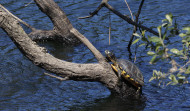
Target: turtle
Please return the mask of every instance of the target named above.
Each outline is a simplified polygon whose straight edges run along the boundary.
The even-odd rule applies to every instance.
[[[111,66],[115,72],[117,72],[118,77],[120,78],[122,77],[130,83],[139,90],[141,89],[141,88],[144,84],[144,80],[143,75],[139,69],[135,64],[128,60],[124,59],[117,59],[114,54],[114,53],[108,50],[105,50],[105,52],[107,60],[112,62],[114,64],[111,64]]]

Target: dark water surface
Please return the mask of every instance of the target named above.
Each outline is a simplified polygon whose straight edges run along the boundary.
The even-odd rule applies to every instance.
[[[152,69],[158,69],[161,67],[166,70],[169,65],[162,62],[152,66],[147,63],[150,59],[146,54],[143,48],[139,48],[137,51],[137,59],[136,63],[143,72],[145,80],[145,85],[143,88],[144,99],[138,100],[131,100],[121,101],[120,99],[110,96],[109,90],[101,84],[96,82],[63,81],[58,80],[44,75],[44,70],[34,65],[25,57],[21,53],[3,30],[0,29],[0,88],[0,110],[19,110],[23,111],[30,110],[62,110],[103,111],[127,111],[132,110],[136,111],[140,110],[163,111],[169,110],[174,111],[190,111],[190,85],[161,87],[157,87],[158,82],[153,82],[149,83],[148,81],[152,74]],[[132,32],[133,27],[118,17],[111,13],[112,29],[111,45],[108,44],[108,36],[109,18],[108,20],[109,11],[104,8],[99,12],[99,16],[95,16],[92,18],[82,20],[78,20],[77,17],[85,16],[96,8],[100,2],[100,0],[56,0],[60,7],[65,11],[73,25],[76,28],[82,33],[103,53],[105,49],[113,49],[119,59],[120,58],[128,59],[128,55],[126,47]],[[170,12],[174,15],[177,21],[181,25],[178,27],[190,26],[190,0],[146,0],[140,18],[143,24],[149,27],[154,27],[160,24],[165,15]],[[24,6],[31,1],[29,0],[1,0],[0,2],[14,14],[36,28],[41,29],[50,29],[53,27],[51,21],[44,14],[39,11],[37,6],[33,3],[26,7]],[[62,45],[63,44],[45,43],[46,42],[40,44],[47,47],[51,54],[61,59],[79,63],[85,63],[96,62],[96,60],[89,50],[83,45],[69,48]],[[123,0],[110,0],[110,4],[122,13],[129,15],[129,12]],[[132,11],[136,14],[140,0],[128,0]],[[177,43],[178,39],[171,40]],[[175,44],[175,47],[179,46],[181,44]]]

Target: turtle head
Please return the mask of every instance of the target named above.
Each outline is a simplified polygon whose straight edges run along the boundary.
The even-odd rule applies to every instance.
[[[105,50],[106,57],[108,61],[110,61],[114,63],[116,62],[116,58],[114,53],[108,50]]]

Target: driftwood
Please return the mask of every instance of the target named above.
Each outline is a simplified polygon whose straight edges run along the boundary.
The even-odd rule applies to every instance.
[[[75,29],[70,22],[66,15],[56,3],[52,0],[34,0],[38,6],[40,10],[46,14],[51,20],[54,25],[53,30],[46,31],[42,30],[33,29],[30,34],[26,34],[24,30],[19,23],[20,22],[16,19],[6,11],[0,8],[0,27],[5,31],[20,50],[24,55],[36,65],[59,76],[60,77],[48,75],[57,78],[61,80],[65,80],[88,81],[95,81],[100,82],[108,88],[109,88],[112,93],[121,96],[119,97],[140,96],[141,92],[136,93],[137,89],[130,84],[123,80],[118,78],[103,55],[88,41],[88,39]],[[85,44],[91,51],[95,56],[99,63],[83,64],[73,63],[58,59],[48,53],[45,48],[38,46],[32,39],[38,40],[45,39],[49,39],[49,36],[51,39],[64,40],[62,41],[68,40],[67,44],[79,43],[79,41]]]

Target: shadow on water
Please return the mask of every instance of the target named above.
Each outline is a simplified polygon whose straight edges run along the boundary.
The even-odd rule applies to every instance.
[[[51,54],[55,57],[59,59],[65,60],[71,62],[72,62],[72,54],[74,51],[74,46],[65,46],[65,44],[59,42],[53,41],[41,41],[37,43],[39,44],[39,45],[46,48],[48,52],[49,53]]]
[[[107,98],[101,99],[102,100],[97,100],[97,104],[93,106],[86,109],[84,110],[87,111],[132,111],[136,110],[134,111],[139,111],[144,110],[144,109],[146,106],[146,99],[142,94],[142,97],[137,99],[135,98],[128,98],[124,99],[116,96],[115,95],[111,95]]]

